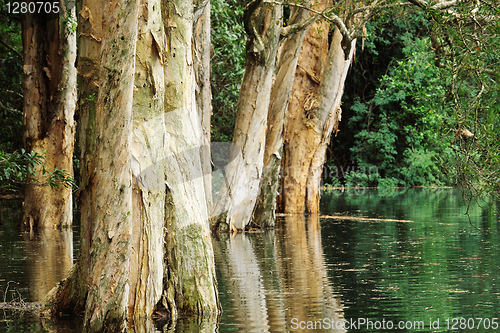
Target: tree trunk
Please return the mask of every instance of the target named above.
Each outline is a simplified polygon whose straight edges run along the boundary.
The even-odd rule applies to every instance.
[[[354,43],[349,43],[345,49],[339,29],[335,29],[328,54],[328,26],[323,23],[316,23],[323,26],[312,26],[307,32],[300,56],[286,121],[284,137],[284,155],[283,164],[284,172],[282,184],[281,206],[284,212],[289,213],[318,212],[320,195],[322,170],[325,158],[325,152],[333,130],[337,131],[341,115],[340,105],[346,76],[354,51]],[[348,52],[347,56],[344,51]]]
[[[211,39],[210,30],[211,26],[210,13],[210,1],[204,0],[198,0],[195,6],[194,19],[194,67],[196,78],[196,100],[199,119],[201,120],[201,129],[200,152],[204,181],[205,193],[208,210],[212,208],[212,184],[211,149],[210,143],[211,133],[211,120],[212,106],[211,102],[212,98],[210,81],[211,79]]]
[[[27,151],[37,153],[45,158],[44,163],[35,167],[35,176],[28,179],[26,186],[23,211],[23,228],[50,227],[68,226],[72,224],[72,196],[71,189],[62,188],[54,191],[47,183],[42,174],[43,168],[51,173],[58,169],[73,174],[73,156],[75,123],[74,116],[76,101],[76,69],[74,65],[76,57],[76,35],[67,22],[75,22],[75,8],[67,8],[65,3],[60,3],[60,13],[42,13],[24,14],[22,18],[22,34],[24,54],[24,119],[25,131],[23,136],[26,144]]]
[[[84,83],[80,98],[82,115],[81,119],[80,140],[82,156],[81,193],[82,231],[79,258],[67,277],[44,300],[46,311],[74,313],[84,312],[85,330],[90,332],[111,331],[123,331],[126,326],[126,318],[150,315],[161,296],[163,275],[162,270],[164,209],[164,177],[161,162],[163,155],[163,122],[147,120],[158,115],[162,120],[163,108],[163,78],[159,54],[153,35],[159,35],[160,7],[158,3],[150,2],[141,7],[140,37],[137,43],[139,2],[127,2],[113,1],[102,6],[97,1],[84,1],[81,8],[80,53],[79,69],[80,82]]]
[[[191,45],[192,39],[193,3],[180,2],[161,3],[157,0],[130,2],[115,0],[102,7],[100,1],[84,0],[81,11],[79,77],[81,84],[81,121],[80,136],[82,169],[80,192],[82,219],[82,236],[78,261],[64,280],[44,300],[44,313],[84,313],[85,331],[125,331],[127,318],[150,316],[156,308],[165,305],[174,317],[177,312],[219,312],[213,254],[211,245],[199,150],[201,125],[195,106],[195,85]]]
[[[163,305],[169,310],[175,319],[177,313],[220,313],[220,307],[217,294],[215,268],[208,217],[201,157],[199,148],[202,128],[196,101],[196,84],[193,60],[193,1],[172,0],[165,10],[164,24],[169,30],[167,34],[169,42],[165,67],[166,91],[165,120],[167,144],[165,148],[166,203],[166,227],[167,233],[166,242]]]
[[[268,115],[264,157],[264,164],[263,173],[261,178],[259,195],[254,210],[252,220],[252,226],[259,228],[270,228],[274,227],[276,216],[276,199],[280,189],[280,176],[283,151],[283,130],[286,113],[295,76],[295,73],[300,50],[303,42],[306,30],[303,30],[286,38],[281,48],[281,53],[279,53],[278,70],[275,81],[272,88]],[[303,8],[296,8],[292,8],[289,24],[297,24],[306,20],[308,16],[308,11]]]
[[[255,0],[246,5],[244,17],[244,22],[248,37],[246,49],[246,67],[240,91],[237,109],[237,115],[230,158],[233,163],[229,164],[226,170],[226,180],[221,189],[214,208],[216,212],[226,211],[214,220],[215,228],[221,223],[226,223],[231,231],[243,230],[247,228],[256,202],[262,173],[267,119],[279,39],[281,31],[282,5],[262,4],[262,1]]]

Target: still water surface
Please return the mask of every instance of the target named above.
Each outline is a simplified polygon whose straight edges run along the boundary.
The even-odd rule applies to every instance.
[[[409,189],[384,192],[374,190],[323,194],[321,211],[323,215],[346,213],[351,219],[334,219],[317,216],[285,216],[280,219],[276,232],[241,234],[232,237],[224,236],[214,239],[214,244],[220,299],[224,312],[219,319],[181,318],[175,327],[149,322],[136,322],[131,331],[140,332],[288,332],[499,332],[500,304],[500,264],[499,203],[494,201],[483,202],[484,210],[474,204],[469,210],[469,218],[465,215],[467,207],[456,190]],[[78,229],[42,235],[21,234],[15,227],[20,218],[20,203],[15,201],[0,201],[0,301],[21,298],[26,301],[39,301],[54,284],[64,276],[78,248]],[[81,332],[78,321],[49,322],[23,314],[0,311],[0,332]],[[355,219],[351,217],[364,217],[372,219]]]

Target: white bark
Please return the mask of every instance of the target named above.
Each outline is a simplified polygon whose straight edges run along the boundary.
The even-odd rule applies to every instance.
[[[266,135],[263,172],[260,182],[259,194],[252,217],[252,226],[261,228],[274,227],[276,207],[276,199],[279,193],[281,165],[283,153],[283,136],[284,124],[288,107],[296,69],[301,47],[303,42],[306,30],[305,29],[287,37],[281,46],[278,55],[277,74],[272,87],[268,115],[267,128]],[[302,8],[293,8],[289,23],[292,24],[299,24],[306,21],[309,15],[308,11]]]
[[[233,138],[233,147],[230,158],[233,162],[226,169],[226,182],[221,189],[213,211],[228,211],[217,219],[216,224],[226,223],[231,231],[244,230],[249,224],[258,195],[263,166],[267,117],[269,107],[271,90],[275,67],[278,44],[281,29],[280,22],[282,15],[282,7],[278,5],[268,6],[257,1],[252,1],[245,10],[245,24],[249,38],[247,45],[247,62],[239,97],[237,108],[237,116]]]
[[[197,10],[201,12],[199,18],[195,18],[194,27],[194,63],[196,79],[196,102],[199,118],[201,122],[200,152],[204,181],[205,193],[208,210],[212,208],[212,186],[211,147],[210,143],[211,135],[211,118],[212,108],[211,99],[212,99],[210,82],[211,76],[211,36],[210,1],[198,1]]]
[[[176,311],[192,313],[209,312],[217,313],[219,309],[213,253],[208,222],[208,214],[200,152],[201,122],[196,108],[195,77],[193,62],[193,1],[174,0],[170,4],[170,8],[166,8],[167,14],[165,26],[169,27],[168,35],[169,45],[165,68],[166,91],[165,98],[165,173],[167,190],[166,205],[166,228],[167,232],[165,258],[165,266],[164,305],[169,308],[172,316],[176,317]]]

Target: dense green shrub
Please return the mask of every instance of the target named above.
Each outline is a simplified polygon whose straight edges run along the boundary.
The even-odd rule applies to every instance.
[[[242,22],[243,12],[243,5],[240,1],[232,0],[211,0],[211,10],[212,30],[211,35],[213,47],[212,66],[212,104],[213,108],[212,125],[212,142],[231,141],[235,122],[236,108],[241,83],[245,68],[245,46],[246,36]]]
[[[450,155],[450,136],[444,133],[443,129],[449,126],[450,109],[446,97],[449,84],[445,71],[434,66],[434,54],[431,49],[427,30],[428,22],[421,13],[417,12],[409,17],[397,17],[390,23],[386,17],[380,17],[366,26],[370,34],[365,43],[364,57],[371,56],[370,60],[363,59],[352,68],[357,71],[346,85],[355,83],[359,89],[347,88],[343,106],[344,114],[340,135],[333,141],[329,164],[341,164],[347,162],[356,167],[356,171],[349,172],[341,181],[369,186],[390,186],[441,185],[449,183],[442,165],[442,157]],[[378,175],[364,175],[362,169],[378,169]]]

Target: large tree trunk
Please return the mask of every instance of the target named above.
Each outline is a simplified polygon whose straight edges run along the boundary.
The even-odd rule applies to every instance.
[[[231,231],[245,230],[251,217],[257,198],[262,173],[267,119],[279,39],[281,31],[282,5],[262,4],[262,1],[255,0],[246,5],[244,17],[244,22],[248,37],[246,49],[246,67],[240,91],[237,109],[237,115],[230,157],[231,163],[226,170],[226,180],[221,189],[213,210],[219,212],[226,211],[214,220],[215,228],[221,223],[226,223]]]
[[[306,30],[304,29],[299,32],[288,37],[281,46],[281,50],[277,66],[278,70],[275,81],[272,88],[268,115],[264,159],[264,164],[263,173],[261,178],[259,195],[254,210],[252,220],[252,226],[259,228],[269,228],[274,227],[276,216],[276,199],[280,189],[280,176],[283,151],[283,133],[284,123],[296,70],[297,63],[300,51],[304,38]],[[309,15],[305,8],[292,8],[289,24],[298,24],[306,20]]]
[[[163,113],[163,79],[159,53],[152,35],[158,33],[159,3],[148,2],[141,7],[140,38],[137,43],[139,1],[125,2],[113,1],[102,6],[97,1],[83,1],[81,15],[79,74],[84,88],[80,90],[81,118],[80,140],[82,156],[81,190],[82,236],[78,261],[69,274],[45,299],[46,310],[67,313],[84,312],[84,324],[87,332],[124,331],[127,317],[150,315],[161,296],[163,275],[162,270],[164,209],[164,179],[161,163],[163,155],[163,123],[156,119],[152,122],[143,121]]]
[[[294,85],[287,116],[284,137],[284,150],[281,204],[282,210],[287,213],[319,212],[319,204],[322,172],[326,150],[332,132],[337,130],[341,115],[340,105],[346,76],[354,51],[354,42],[344,45],[338,28],[335,29],[328,54],[328,26],[317,27],[313,26],[307,32],[299,60]]]
[[[67,8],[65,3],[60,3],[60,14],[42,13],[25,14],[22,18],[22,34],[24,54],[24,120],[25,130],[24,135],[27,151],[37,153],[45,158],[44,165],[36,165],[34,177],[28,179],[26,186],[23,211],[23,228],[68,226],[72,224],[72,194],[71,189],[62,188],[54,191],[48,184],[42,174],[43,167],[46,171],[66,170],[71,176],[73,172],[74,124],[74,115],[76,103],[76,69],[74,65],[76,57],[76,34],[62,22],[75,20],[75,8]]]
[[[165,227],[167,231],[165,257],[164,290],[163,305],[168,308],[175,319],[177,313],[220,313],[220,307],[217,293],[215,267],[208,220],[207,204],[200,150],[200,139],[202,132],[200,117],[196,107],[196,84],[193,60],[193,1],[173,0],[163,11],[168,15],[164,18],[165,26],[169,27],[168,35],[169,45],[165,67],[166,91],[165,120],[167,143],[165,150],[165,172],[167,189],[166,200],[166,223]]]
[[[204,0],[195,1],[194,24],[194,49],[194,61],[196,80],[196,102],[198,113],[201,123],[200,153],[204,179],[205,193],[208,209],[210,211],[212,204],[212,184],[211,149],[210,143],[211,135],[211,119],[212,107],[211,100],[212,98],[210,80],[211,80],[211,37],[210,30],[211,26],[210,13],[210,1]]]
[[[219,312],[213,254],[211,245],[199,150],[201,126],[195,106],[195,85],[191,47],[193,14],[192,2],[147,0],[129,2],[114,0],[101,7],[100,1],[84,0],[81,11],[79,77],[81,84],[81,117],[80,140],[82,156],[81,188],[82,236],[78,261],[65,279],[46,296],[44,308],[45,313],[84,313],[85,330],[91,332],[124,331],[128,318],[150,316],[155,308],[165,305],[174,317],[177,312]]]

